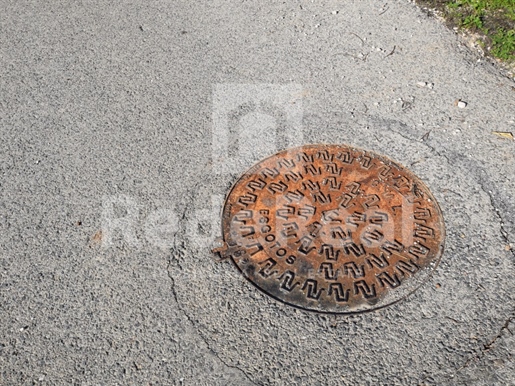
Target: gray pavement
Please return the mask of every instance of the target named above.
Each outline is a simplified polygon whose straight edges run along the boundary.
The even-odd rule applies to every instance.
[[[497,67],[466,48],[457,36],[408,1],[239,1],[61,1],[0,1],[0,385],[515,385],[515,200],[515,142],[495,135],[491,131],[515,132],[515,82],[501,75]],[[280,149],[304,143],[344,143],[382,153],[410,168],[429,186],[443,209],[447,230],[446,252],[432,279],[407,300],[377,312],[339,317],[303,312],[269,298],[247,282],[230,263],[212,261],[209,244],[217,235],[221,201],[235,179],[255,161]],[[465,109],[457,106],[458,99],[467,103]]]

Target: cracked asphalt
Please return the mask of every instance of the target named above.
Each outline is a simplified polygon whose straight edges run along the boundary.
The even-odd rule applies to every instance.
[[[376,1],[215,1],[200,3],[161,0],[108,2],[103,0],[37,2],[0,0],[0,385],[515,385],[515,175],[515,142],[492,132],[515,132],[515,84],[494,65],[466,47],[460,38],[408,0]],[[301,311],[271,299],[247,282],[230,262],[216,262],[209,250],[219,233],[220,210],[225,196],[237,177],[259,159],[288,147],[309,143],[344,143],[386,155],[410,169],[428,185],[443,210],[447,234],[445,253],[432,278],[409,298],[379,311],[351,316],[332,316]]]

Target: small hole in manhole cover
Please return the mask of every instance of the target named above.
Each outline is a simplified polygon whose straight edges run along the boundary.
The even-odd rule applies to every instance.
[[[445,230],[441,211],[435,199],[423,182],[408,170],[381,155],[341,145],[310,145],[284,151],[261,161],[240,177],[231,190],[225,202],[222,221],[223,240],[215,250],[224,258],[231,258],[243,275],[265,293],[287,304],[312,311],[331,313],[356,313],[375,309],[390,305],[410,294],[426,281],[439,262],[443,249]]]

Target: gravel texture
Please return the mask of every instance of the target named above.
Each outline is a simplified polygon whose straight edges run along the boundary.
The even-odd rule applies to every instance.
[[[406,0],[376,1],[158,1],[0,1],[0,385],[515,385],[515,200],[515,141],[491,133],[515,131],[515,84],[490,63],[468,50],[454,33]],[[270,299],[247,282],[229,262],[215,263],[209,248],[217,235],[222,200],[235,179],[255,161],[280,149],[304,143],[344,143],[381,153],[410,168],[428,185],[442,207],[447,229],[446,251],[432,279],[408,299],[380,311],[343,318],[304,312]]]

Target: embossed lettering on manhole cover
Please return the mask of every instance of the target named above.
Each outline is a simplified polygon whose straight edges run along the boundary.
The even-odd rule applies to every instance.
[[[256,164],[236,182],[226,200],[222,220],[223,239],[220,247],[214,250],[224,258],[230,257],[246,278],[267,294],[290,305],[313,311],[335,313],[354,313],[387,306],[410,294],[422,284],[436,267],[442,254],[445,232],[443,219],[439,206],[425,184],[412,173],[385,157],[374,153],[340,145],[310,145],[281,152]]]

